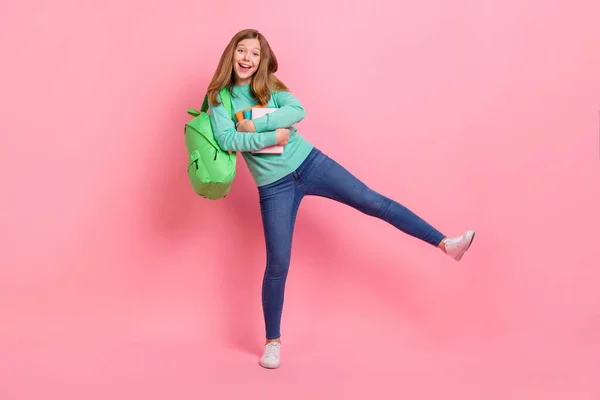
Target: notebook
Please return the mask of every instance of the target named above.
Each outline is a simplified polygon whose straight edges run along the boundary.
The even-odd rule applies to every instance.
[[[250,114],[248,119],[253,119],[261,117],[267,114],[277,110],[277,108],[270,108],[260,107],[256,108],[252,108],[248,114]],[[285,146],[275,145],[273,146],[267,147],[256,151],[252,151],[252,153],[271,154],[282,154]]]

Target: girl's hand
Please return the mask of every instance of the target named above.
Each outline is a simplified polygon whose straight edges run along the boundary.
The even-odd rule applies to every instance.
[[[276,129],[276,133],[277,145],[284,146],[288,144],[290,136],[290,130],[286,128],[279,128],[281,129]]]
[[[256,132],[256,129],[254,124],[251,120],[247,120],[245,119],[236,123],[236,130],[239,132]]]

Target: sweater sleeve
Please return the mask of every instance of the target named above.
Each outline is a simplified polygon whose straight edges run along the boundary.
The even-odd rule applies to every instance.
[[[273,146],[277,144],[276,134],[275,130],[271,130],[253,133],[249,132],[238,132],[234,123],[222,103],[216,106],[211,105],[209,114],[215,138],[220,147],[226,151],[242,151],[240,152],[259,150],[266,147]]]
[[[275,130],[279,128],[288,128],[304,119],[305,113],[303,106],[293,94],[289,92],[274,92],[275,99],[279,107],[277,110],[258,118],[252,120],[256,129],[256,132],[265,132]]]

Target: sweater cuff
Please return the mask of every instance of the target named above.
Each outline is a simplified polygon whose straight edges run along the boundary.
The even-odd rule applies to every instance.
[[[263,140],[263,148],[266,147],[274,146],[277,144],[276,131],[267,131],[269,132],[264,132],[261,136]]]
[[[267,115],[251,120],[254,124],[256,132],[261,133],[266,131],[267,129]]]

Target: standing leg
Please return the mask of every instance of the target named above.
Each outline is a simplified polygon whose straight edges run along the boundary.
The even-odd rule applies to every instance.
[[[293,233],[297,213],[303,194],[296,181],[291,175],[269,185],[259,187],[260,206],[263,225],[266,249],[266,267],[263,280],[262,293],[262,302],[267,342],[261,362],[262,366],[268,368],[277,368],[279,364],[279,349],[280,325],[284,299],[285,286],[290,263]]]
[[[391,199],[386,197],[371,189],[334,160],[320,152],[315,158],[313,169],[307,170],[300,180],[306,195],[315,195],[330,198],[352,207],[370,216],[374,216],[391,224],[403,232],[439,248],[456,259],[460,259],[470,245],[475,232],[469,231],[459,238],[447,239],[442,233],[406,207]]]

